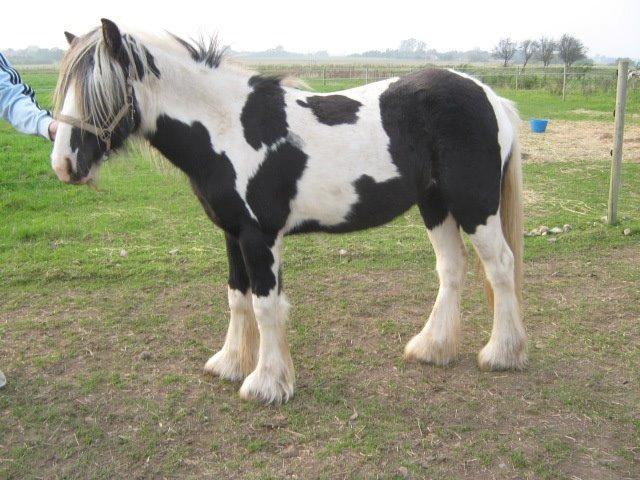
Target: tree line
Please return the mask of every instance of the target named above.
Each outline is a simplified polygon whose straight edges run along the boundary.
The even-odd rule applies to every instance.
[[[557,57],[568,68],[576,62],[586,58],[587,49],[580,39],[564,33],[559,40],[543,37],[538,40],[527,39],[520,42],[511,41],[511,38],[502,38],[494,48],[492,52],[492,57],[502,60],[504,67],[507,67],[517,53],[520,52],[522,61],[522,69],[525,69],[530,60],[535,59],[540,61],[545,68]]]

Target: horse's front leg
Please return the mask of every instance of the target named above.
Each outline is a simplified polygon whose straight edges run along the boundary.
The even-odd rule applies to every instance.
[[[211,357],[205,364],[205,372],[220,376],[222,378],[234,381],[243,379],[253,371],[256,365],[258,349],[258,330],[253,311],[250,283],[238,241],[227,234],[226,241],[229,266],[228,291],[230,314],[230,320],[225,342],[221,350]]]
[[[240,390],[241,398],[276,404],[284,403],[293,396],[295,376],[294,369],[286,337],[286,322],[289,305],[281,291],[279,269],[282,237],[270,238],[257,230],[252,230],[240,236],[240,245],[249,274],[252,291],[252,303],[260,334],[258,361],[255,370],[248,375]]]

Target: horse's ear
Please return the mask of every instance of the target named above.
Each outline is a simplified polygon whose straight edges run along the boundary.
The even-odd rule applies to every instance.
[[[67,31],[65,31],[64,34],[69,45],[71,45],[73,42],[77,37],[73,34]]]
[[[120,56],[122,45],[122,37],[119,29],[115,23],[110,20],[104,18],[101,19],[102,25],[102,30],[103,36],[109,52],[114,58],[118,59]]]

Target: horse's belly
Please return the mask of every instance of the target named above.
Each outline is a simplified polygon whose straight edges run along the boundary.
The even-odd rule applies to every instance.
[[[345,183],[317,182],[314,189],[300,190],[292,206],[289,222],[287,222],[288,230],[293,232],[310,231],[346,232],[364,229],[387,223],[414,205],[416,200],[415,188],[411,187],[405,178],[398,176],[382,181],[377,181],[367,174],[363,174],[353,182]]]

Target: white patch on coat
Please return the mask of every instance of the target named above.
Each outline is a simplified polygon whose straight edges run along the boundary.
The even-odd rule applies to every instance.
[[[436,269],[438,273],[440,284],[438,294],[428,321],[422,330],[408,342],[405,348],[405,355],[407,359],[442,365],[446,365],[455,359],[458,353],[460,330],[460,304],[461,292],[465,276],[466,262],[466,249],[463,243],[459,226],[452,216],[448,215],[443,223],[428,232],[436,257]]]
[[[486,274],[494,293],[494,320],[490,340],[478,355],[478,361],[481,368],[490,370],[509,369],[522,369],[526,363],[526,336],[514,287],[514,257],[503,236],[499,215],[491,215],[485,225],[479,225],[470,238],[482,262]]]
[[[337,225],[345,221],[353,206],[359,199],[353,183],[364,175],[370,176],[377,182],[382,182],[401,176],[388,150],[389,138],[383,128],[380,113],[379,97],[397,77],[352,89],[324,94],[287,90],[286,101],[289,130],[303,140],[302,149],[308,157],[306,167],[298,183],[298,193],[290,204],[291,212],[284,231],[290,230],[304,221],[314,220],[325,226]],[[331,126],[319,122],[312,110],[295,103],[298,99],[305,101],[307,96],[342,95],[361,103],[356,124],[340,124]]]
[[[230,312],[230,319],[225,342],[222,348],[207,361],[204,368],[205,372],[210,373],[231,381],[244,379],[255,368],[257,361],[259,341],[259,333],[253,311],[252,296],[250,290],[246,294],[228,287],[228,296]]]
[[[56,140],[53,145],[51,156],[51,165],[56,174],[61,181],[68,183],[71,179],[66,158],[69,159],[73,170],[75,171],[77,167],[77,152],[72,151],[70,145],[72,126],[65,123],[59,123],[56,135]],[[71,85],[63,103],[62,114],[75,117],[77,114],[76,110],[75,91],[74,85]]]
[[[258,362],[254,371],[245,379],[240,390],[240,396],[248,400],[252,399],[267,403],[281,404],[287,402],[294,394],[295,375],[294,368],[286,337],[286,323],[289,309],[289,305],[283,294],[278,292],[277,287],[272,290],[268,296],[259,296],[253,295],[253,306],[260,333],[260,341]]]

